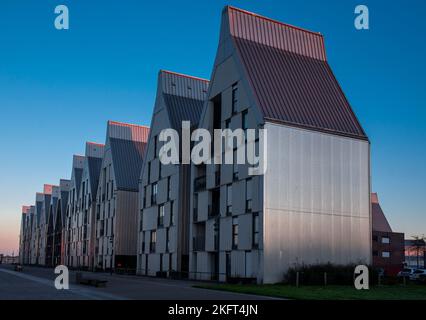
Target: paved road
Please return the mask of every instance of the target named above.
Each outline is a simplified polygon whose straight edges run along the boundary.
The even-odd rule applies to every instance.
[[[24,266],[23,272],[14,272],[12,266],[0,265],[0,299],[19,299],[32,300],[36,299],[47,300],[121,300],[135,299],[148,300],[154,299],[159,300],[250,300],[271,299],[266,297],[225,292],[195,288],[193,286],[196,282],[121,275],[112,275],[100,273],[83,273],[83,277],[88,276],[101,279],[108,281],[106,288],[95,288],[73,284],[73,280],[75,277],[75,272],[70,272],[70,290],[56,290],[54,286],[54,281],[55,275],[53,269]]]

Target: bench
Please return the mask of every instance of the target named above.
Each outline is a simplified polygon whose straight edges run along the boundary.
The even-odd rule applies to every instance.
[[[22,272],[23,270],[23,269],[22,265],[15,265],[14,270],[18,272]]]
[[[90,278],[83,278],[83,277],[82,273],[78,272],[76,274],[76,283],[79,284],[97,287],[106,287],[107,281],[105,280]]]

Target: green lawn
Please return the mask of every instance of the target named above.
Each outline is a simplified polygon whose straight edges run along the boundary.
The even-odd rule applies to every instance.
[[[376,286],[369,289],[371,290],[357,290],[353,287],[349,286],[301,286],[298,288],[294,286],[277,284],[275,285],[241,285],[219,284],[202,284],[195,287],[208,289],[229,291],[234,292],[260,295],[301,300],[426,300],[426,285],[415,285],[411,284],[406,286],[399,285],[387,286]]]

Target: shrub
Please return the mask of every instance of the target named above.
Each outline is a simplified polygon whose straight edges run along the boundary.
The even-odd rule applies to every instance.
[[[354,285],[354,271],[357,264],[341,265],[336,265],[329,263],[326,264],[302,265],[291,267],[284,276],[284,282],[291,284],[296,284],[297,271],[299,274],[299,285],[325,285],[325,275],[326,273],[327,285]],[[369,272],[370,284],[374,284],[377,283],[378,275],[377,271],[370,267],[369,268]]]

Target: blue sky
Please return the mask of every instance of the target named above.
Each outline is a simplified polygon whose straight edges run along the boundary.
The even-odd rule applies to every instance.
[[[0,127],[1,158],[0,175],[0,252],[11,252],[17,249],[21,204],[33,204],[36,190],[41,192],[43,183],[57,184],[60,178],[69,178],[73,153],[84,154],[84,141],[104,142],[107,119],[149,125],[155,96],[158,69],[167,69],[209,79],[217,45],[221,12],[224,5],[229,4],[324,34],[329,63],[372,142],[372,168],[373,190],[379,193],[382,206],[394,230],[404,232],[408,235],[426,233],[426,213],[424,201],[426,194],[426,86],[425,1],[313,1],[258,0],[242,1],[203,0],[159,1],[72,1],[2,0],[0,4],[0,107],[2,123]],[[354,27],[354,7],[359,4],[367,4],[370,10],[370,31],[357,31]],[[54,7],[66,3],[70,11],[70,30],[60,32],[54,28]]]

